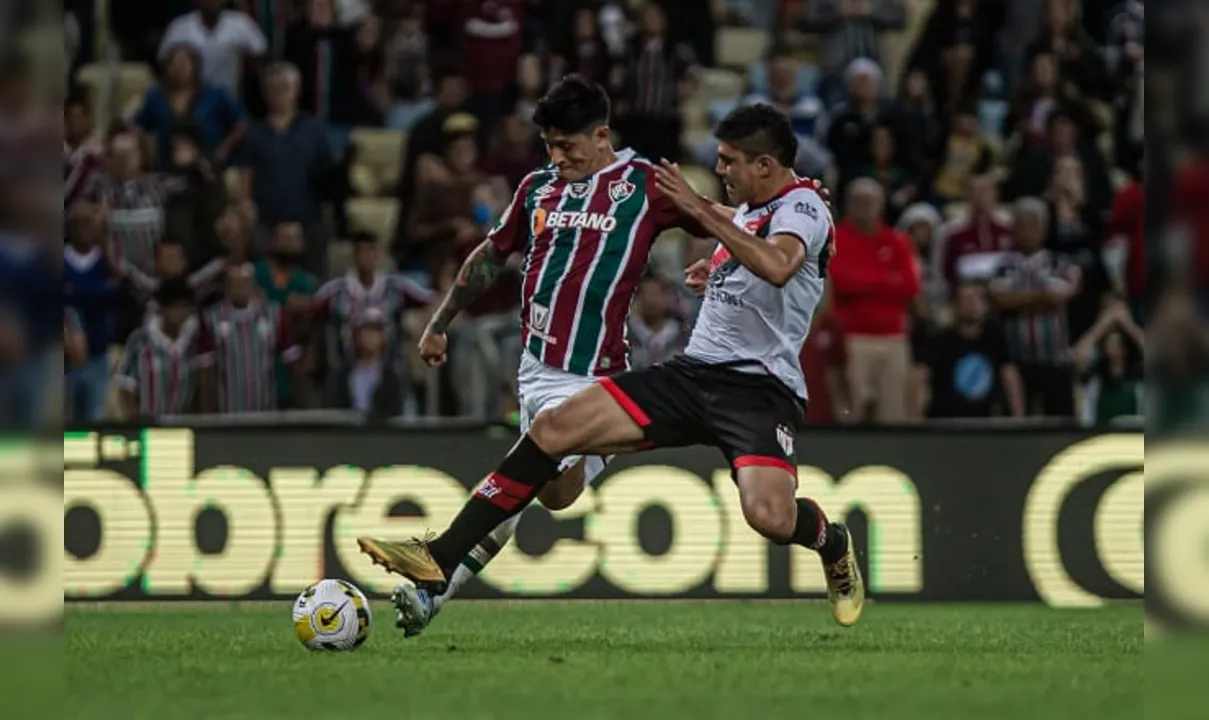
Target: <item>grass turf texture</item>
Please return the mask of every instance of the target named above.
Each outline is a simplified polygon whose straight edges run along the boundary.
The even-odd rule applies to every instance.
[[[872,605],[860,625],[847,631],[832,625],[826,606],[818,603],[453,603],[420,639],[403,641],[386,606],[375,603],[375,626],[367,646],[352,654],[309,653],[293,638],[287,603],[228,609],[164,606],[119,610],[68,608],[64,625],[65,718],[162,719],[266,718],[545,719],[688,718],[799,718],[822,714],[843,718],[952,719],[1137,718],[1143,715],[1142,606],[1134,605],[1087,611],[1058,611],[1039,606]]]

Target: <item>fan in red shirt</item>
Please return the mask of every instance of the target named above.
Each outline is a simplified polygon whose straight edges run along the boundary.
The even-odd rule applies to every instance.
[[[848,188],[847,218],[836,227],[836,254],[830,265],[835,314],[848,336],[849,375],[853,396],[855,420],[863,420],[869,405],[875,406],[874,420],[884,423],[905,422],[908,418],[907,392],[910,369],[910,357],[908,317],[912,303],[921,290],[920,272],[913,247],[905,235],[883,223],[884,191],[878,182],[865,178],[854,181]]]

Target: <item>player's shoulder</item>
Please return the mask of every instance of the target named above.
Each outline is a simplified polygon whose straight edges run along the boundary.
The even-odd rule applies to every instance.
[[[830,212],[825,201],[810,181],[801,181],[784,193],[779,200],[779,204],[774,212],[783,216],[802,216],[812,221],[827,221],[830,217]]]
[[[128,351],[136,350],[151,342],[151,331],[149,326],[143,325],[134,330],[127,338],[125,344]]]

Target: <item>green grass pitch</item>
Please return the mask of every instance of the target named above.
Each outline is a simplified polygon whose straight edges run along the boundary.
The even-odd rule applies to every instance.
[[[179,720],[310,718],[437,720],[542,720],[722,718],[962,719],[1135,719],[1143,715],[1143,608],[1133,604],[1086,611],[1059,611],[1037,606],[872,604],[859,626],[846,630],[834,626],[823,603],[653,602],[453,603],[422,638],[405,641],[395,630],[389,608],[376,603],[373,634],[365,647],[352,654],[310,654],[293,638],[289,603],[215,608],[163,605],[113,609],[68,608],[64,626],[64,715],[68,719]]]

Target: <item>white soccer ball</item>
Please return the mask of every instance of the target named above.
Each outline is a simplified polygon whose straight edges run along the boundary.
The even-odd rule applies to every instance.
[[[293,605],[293,623],[296,636],[310,650],[346,651],[358,648],[368,639],[372,620],[370,606],[364,594],[356,587],[347,581],[335,579],[324,579],[305,589]]]

